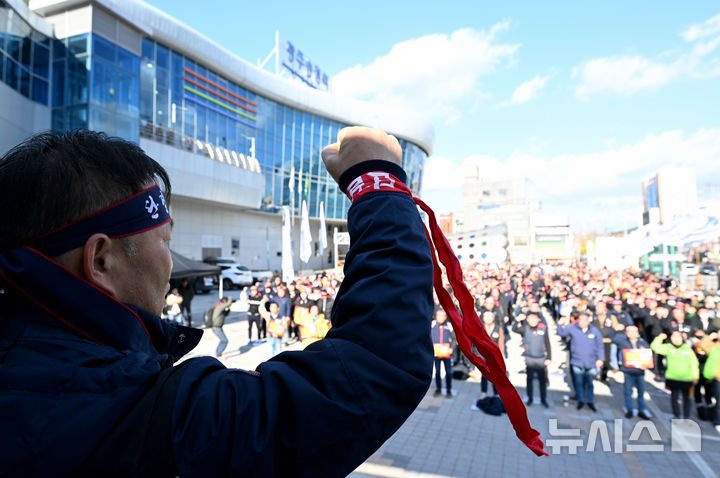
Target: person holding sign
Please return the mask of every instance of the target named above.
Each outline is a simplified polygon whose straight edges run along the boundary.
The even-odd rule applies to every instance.
[[[304,347],[325,337],[330,328],[330,324],[325,318],[323,314],[319,314],[319,309],[317,305],[313,304],[305,314],[295,316],[295,322],[299,329],[299,333],[301,342]]]
[[[633,325],[625,327],[619,323],[611,336],[612,343],[617,345],[621,361],[620,368],[624,375],[624,395],[626,407],[625,418],[632,418],[634,414],[632,397],[633,389],[637,390],[638,417],[645,420],[649,419],[645,409],[644,395],[645,391],[645,370],[653,368],[653,360],[652,351],[646,341],[640,337],[638,328]]]
[[[452,399],[452,365],[451,361],[454,345],[454,337],[452,328],[447,322],[447,314],[442,308],[438,308],[435,315],[435,320],[431,328],[431,335],[434,351],[434,360],[436,389],[434,395],[439,396],[442,394],[441,385],[442,384],[440,372],[441,365],[444,366],[446,385],[446,396]]]
[[[271,348],[271,357],[273,357],[281,351],[282,341],[286,331],[288,322],[286,318],[280,316],[279,307],[278,303],[274,301],[269,302],[269,311],[265,309],[265,304],[269,301],[268,296],[264,296],[260,304],[259,311],[262,318],[267,322],[267,333],[269,337],[269,341]]]

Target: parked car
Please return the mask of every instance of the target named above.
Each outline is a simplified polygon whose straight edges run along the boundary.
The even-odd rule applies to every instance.
[[[195,294],[204,294],[209,293],[212,288],[216,286],[214,276],[193,276],[188,278],[188,281],[193,287]],[[171,279],[170,284],[171,288],[176,287],[180,285],[182,279]]]
[[[234,263],[224,262],[219,262],[215,265],[221,267],[222,271],[221,273],[223,288],[227,290],[234,288],[239,288],[250,285],[254,282],[252,272],[247,267]]]
[[[267,280],[272,280],[274,277],[274,272],[270,270],[252,270],[252,274],[254,282],[259,282]]]

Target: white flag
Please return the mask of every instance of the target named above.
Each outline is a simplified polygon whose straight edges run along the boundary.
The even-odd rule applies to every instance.
[[[300,239],[300,259],[307,264],[312,254],[312,239],[311,235],[307,205],[305,199],[302,202],[302,209]]]
[[[289,181],[288,183],[288,187],[289,191],[293,192],[294,190],[294,175],[295,177],[294,163],[291,168]]]
[[[302,198],[303,191],[302,174],[302,170],[301,168],[298,172],[298,191],[301,198]]]
[[[284,282],[289,283],[294,280],[293,253],[290,216],[290,210],[288,206],[282,206],[282,213],[282,276]]]
[[[325,217],[324,204],[323,202],[320,202],[320,222],[318,236],[318,242],[319,250],[318,255],[322,256],[327,245],[327,234]]]

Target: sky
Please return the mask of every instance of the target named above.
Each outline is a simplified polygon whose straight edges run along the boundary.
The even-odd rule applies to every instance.
[[[526,178],[543,212],[569,215],[570,225],[578,231],[608,232],[639,226],[643,207],[641,183],[666,165],[685,165],[696,169],[699,192],[720,184],[720,4],[716,1],[554,1],[550,2],[426,1],[303,2],[206,0],[200,4],[186,0],[148,0],[152,4],[253,64],[265,58],[274,46],[276,29],[330,76],[333,93],[406,109],[430,121],[435,131],[434,149],[426,164],[421,196],[436,212],[461,211],[462,168],[465,163],[476,164],[491,177]]]

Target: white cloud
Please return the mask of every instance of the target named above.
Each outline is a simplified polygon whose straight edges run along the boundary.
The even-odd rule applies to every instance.
[[[700,130],[689,137],[681,130],[668,131],[657,135],[650,135],[635,144],[626,145],[616,149],[581,155],[569,154],[548,158],[514,153],[504,164],[505,169],[512,171],[521,171],[536,182],[543,189],[559,196],[590,195],[602,192],[614,192],[636,188],[639,190],[641,181],[654,174],[662,165],[678,163],[694,166],[705,175],[713,175],[720,181],[720,128]]]
[[[572,77],[580,80],[575,91],[577,97],[585,100],[595,93],[608,92],[630,95],[640,91],[657,89],[672,81],[682,78],[708,78],[720,75],[717,58],[707,58],[720,44],[720,13],[704,22],[690,27],[681,33],[681,37],[687,42],[694,43],[689,51],[675,55],[674,59],[666,60],[666,55],[662,55],[655,59],[637,55],[633,56],[622,55],[597,58],[589,60],[573,69]]]
[[[692,42],[696,40],[720,33],[720,14],[718,14],[700,24],[693,25],[681,33],[681,37],[688,42]]]
[[[499,23],[486,32],[468,28],[458,30],[449,35],[443,34],[433,34],[395,44],[388,54],[377,58],[369,65],[357,65],[341,72],[332,80],[332,88],[334,93],[374,102],[396,106],[428,114],[447,120],[457,120],[462,106],[471,98],[482,98],[484,94],[481,90],[480,77],[494,71],[504,61],[510,58],[519,48],[519,44],[504,44],[497,41],[495,36],[509,27],[508,23]]]
[[[454,162],[451,158],[439,156],[433,156],[426,162],[423,177],[422,191],[425,191],[460,188],[462,184],[462,171],[460,166]]]
[[[591,60],[573,70],[573,78],[580,78],[580,83],[576,89],[576,96],[582,99],[586,99],[592,94],[604,91],[626,94],[631,94],[641,90],[654,89],[664,85],[680,74],[682,63],[663,64],[640,56],[632,57],[615,57],[599,58]]]
[[[541,77],[542,76],[537,76],[530,80],[525,82],[515,89],[510,100],[510,104],[517,105],[534,99],[538,94],[546,85],[549,79],[547,76]]]
[[[720,128],[698,130],[691,135],[677,129],[649,136],[635,143],[604,151],[586,154],[566,154],[552,157],[516,152],[505,160],[486,156],[469,156],[463,163],[464,167],[475,166],[482,173],[496,177],[512,178],[527,177],[548,211],[569,214],[574,218],[574,223],[587,230],[595,223],[607,226],[637,225],[637,210],[642,201],[641,182],[657,173],[660,168],[669,164],[680,164],[696,168],[698,183],[720,183]],[[425,173],[438,176],[431,182],[427,177],[425,185],[433,184],[431,192],[440,205],[443,194],[455,195],[462,184],[462,169],[446,158],[431,158]],[[458,200],[451,209],[444,206],[443,210],[461,210],[462,206]]]

